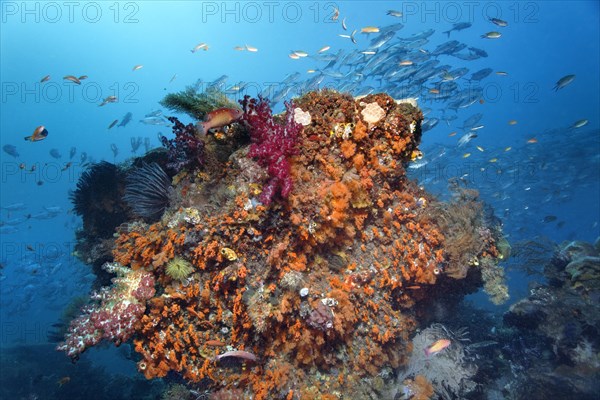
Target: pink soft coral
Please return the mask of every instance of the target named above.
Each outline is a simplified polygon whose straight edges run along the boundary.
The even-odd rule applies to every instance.
[[[118,345],[128,340],[134,332],[134,327],[144,313],[146,306],[146,301],[154,296],[155,292],[154,286],[155,282],[154,276],[149,272],[141,270],[133,271],[114,263],[103,266],[110,272],[116,273],[117,277],[113,278],[113,285],[102,289],[91,296],[97,303],[84,307],[82,315],[72,321],[65,337],[65,341],[57,346],[57,350],[66,352],[69,357],[76,359],[89,347],[96,345],[103,339],[111,340]]]

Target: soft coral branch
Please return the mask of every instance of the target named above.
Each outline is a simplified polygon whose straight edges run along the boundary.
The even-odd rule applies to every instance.
[[[186,167],[195,165],[203,165],[205,157],[204,150],[204,142],[196,137],[196,131],[193,124],[184,125],[175,117],[169,117],[168,120],[174,124],[172,130],[175,135],[175,139],[168,139],[162,135],[160,139],[163,146],[167,149],[168,155],[168,160],[167,167],[175,172],[179,172]]]
[[[107,263],[104,267],[107,271],[118,274],[113,280],[113,286],[103,288],[91,296],[97,302],[85,307],[82,315],[72,321],[64,341],[57,346],[57,350],[65,351],[69,357],[76,359],[89,347],[96,345],[103,339],[111,340],[118,345],[126,341],[134,334],[136,325],[144,313],[146,306],[146,301],[155,295],[155,278],[151,273],[143,270],[134,271],[114,263]]]
[[[286,116],[284,125],[275,122],[268,101],[259,96],[258,100],[246,96],[239,102],[243,107],[244,113],[242,120],[249,128],[252,143],[249,150],[248,155],[257,159],[259,164],[266,169],[270,179],[264,186],[259,200],[265,205],[269,205],[278,193],[283,198],[287,198],[292,190],[292,180],[290,170],[289,157],[297,153],[296,146],[302,125],[294,121],[293,104],[286,101]]]

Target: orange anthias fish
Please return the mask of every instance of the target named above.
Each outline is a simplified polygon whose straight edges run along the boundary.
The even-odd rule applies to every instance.
[[[240,119],[243,114],[242,110],[234,108],[219,108],[207,114],[204,122],[197,123],[197,129],[200,134],[205,135],[210,129],[215,128],[219,128],[230,124]]]
[[[439,340],[438,340],[429,347],[425,349],[424,350],[425,354],[428,356],[434,355],[440,352],[446,348],[451,344],[451,341],[447,339],[441,339]]]
[[[38,126],[34,131],[32,135],[24,137],[25,140],[33,142],[40,141],[44,139],[48,136],[48,132],[46,128],[43,126]]]

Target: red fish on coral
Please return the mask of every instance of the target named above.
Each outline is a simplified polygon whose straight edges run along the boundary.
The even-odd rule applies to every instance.
[[[215,110],[214,110],[206,115],[204,122],[198,122],[196,125],[199,134],[206,135],[209,130],[215,128],[219,128],[230,124],[236,121],[241,118],[243,114],[242,110],[235,108],[220,108]]]

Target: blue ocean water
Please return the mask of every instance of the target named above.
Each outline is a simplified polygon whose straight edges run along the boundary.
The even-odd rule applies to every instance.
[[[87,295],[95,276],[74,254],[75,233],[82,221],[73,214],[69,194],[88,164],[95,161],[123,162],[132,156],[131,138],[147,139],[148,149],[160,146],[158,134],[170,135],[170,128],[141,122],[151,111],[163,109],[158,103],[165,95],[198,83],[201,88],[226,74],[225,89],[244,82],[245,90],[229,95],[234,99],[261,94],[271,85],[278,91],[289,88],[285,100],[305,91],[309,80],[321,75],[319,88],[350,89],[353,95],[394,91],[394,97],[416,97],[428,120],[439,121],[422,135],[425,166],[408,170],[411,176],[441,198],[448,198],[447,179],[460,177],[493,207],[510,242],[547,238],[555,242],[579,240],[593,243],[600,234],[600,8],[598,1],[464,2],[198,2],[188,1],[68,2],[2,1],[1,6],[1,91],[0,132],[1,157],[0,344],[3,348],[43,346],[66,305],[75,297]],[[370,76],[369,59],[387,51],[391,57],[398,49],[387,46],[431,29],[435,31],[419,48],[425,56],[450,39],[484,51],[487,56],[468,61],[449,54],[428,57],[454,69],[467,68],[466,76],[454,80],[461,88],[474,84],[466,79],[479,70],[491,67],[492,73],[474,85],[482,91],[474,102],[452,110],[449,106],[459,89],[447,99],[433,101],[430,90],[443,80],[439,73],[419,82],[384,80],[378,73],[400,67],[391,65]],[[508,276],[511,299],[502,309],[492,305],[479,293],[471,301],[498,314],[528,294],[531,278],[512,264]],[[119,371],[135,374],[133,366],[113,349],[100,349],[87,356],[92,365],[110,365],[118,359]],[[360,33],[361,28],[370,26],[382,28],[397,23],[392,40],[378,48],[369,48],[378,33]],[[480,112],[476,139],[459,148],[457,141],[470,130],[463,127],[464,120]],[[34,143],[22,140],[42,124],[49,132],[47,139]],[[33,377],[22,377],[32,398],[48,398],[37,392]],[[123,127],[107,127],[132,112],[132,121]],[[575,79],[564,87],[553,91],[560,78],[574,74]],[[341,57],[363,51],[378,54],[361,54],[352,65]],[[472,24],[464,29],[444,34],[460,21]],[[480,37],[493,30],[502,34],[497,40]],[[78,85],[62,78],[88,76]],[[48,373],[35,379],[58,380],[62,377]],[[508,26],[496,26],[489,18],[503,19]],[[116,96],[118,101],[99,106],[108,96]],[[199,43],[206,43],[209,48],[191,52]],[[284,83],[287,76],[300,73],[291,83]],[[69,360],[60,353],[55,358],[66,364]],[[192,122],[187,115],[177,115],[184,123]],[[575,122],[587,119],[586,125],[574,128]],[[388,15],[388,9],[403,13],[399,16]],[[308,57],[289,57],[307,51]],[[336,55],[335,63],[323,56]],[[0,374],[10,366],[1,364]],[[49,154],[55,148],[61,157]],[[474,54],[466,49],[456,53]],[[275,106],[281,111],[283,100]]]

